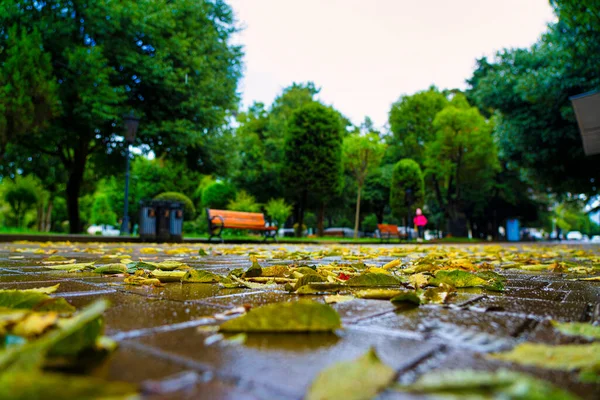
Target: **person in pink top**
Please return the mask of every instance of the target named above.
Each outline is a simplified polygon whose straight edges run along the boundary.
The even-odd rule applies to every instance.
[[[414,224],[417,228],[418,232],[418,236],[417,241],[423,241],[424,235],[424,228],[427,223],[427,219],[423,214],[421,209],[417,207],[416,214],[416,215],[413,220]]]

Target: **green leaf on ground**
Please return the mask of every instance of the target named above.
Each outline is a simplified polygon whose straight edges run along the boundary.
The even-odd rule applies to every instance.
[[[416,305],[425,304],[441,304],[445,303],[449,296],[455,292],[455,287],[442,283],[436,288],[431,288],[424,290],[406,291],[392,298],[391,297],[391,302],[397,305],[408,303],[418,304]]]
[[[18,370],[31,371],[41,367],[48,352],[58,345],[59,350],[68,344],[68,342],[73,336],[77,336],[79,331],[86,328],[88,324],[92,323],[102,316],[103,312],[108,308],[108,302],[104,300],[98,300],[80,311],[71,318],[62,320],[60,326],[44,335],[40,339],[30,342],[28,342],[21,346],[11,346],[0,352],[0,375],[9,369],[14,371]],[[65,339],[67,343],[63,342]]]
[[[206,256],[208,255],[206,251],[204,249],[200,248],[198,251],[198,255],[201,256]]]
[[[439,270],[435,272],[435,276],[430,280],[429,284],[439,285],[441,282],[457,288],[476,287],[481,287],[486,289],[500,291],[504,289],[502,281],[494,278],[488,279],[481,277],[476,274],[460,270]]]
[[[422,273],[418,273],[409,276],[408,281],[415,289],[423,288],[427,286],[429,282],[430,276],[426,275]]]
[[[572,323],[561,323],[556,321],[552,321],[552,324],[555,329],[566,335],[575,336],[580,336],[585,337],[591,339],[600,339],[600,326],[595,326],[588,323],[582,323],[578,322]]]
[[[137,276],[133,275],[125,278],[124,281],[125,284],[139,286],[164,286],[160,281],[159,279],[155,278],[147,278],[143,276]]]
[[[355,360],[336,363],[323,370],[316,378],[311,385],[305,397],[306,400],[332,400],[336,399],[353,400],[366,400],[374,398],[377,394],[391,384],[395,376],[395,371],[390,367],[381,362],[373,348],[371,348],[367,353]]]
[[[156,269],[150,272],[150,277],[156,278],[160,280],[160,282],[164,283],[169,282],[180,282],[185,275],[190,271],[180,270],[182,271],[165,271],[158,269]]]
[[[149,263],[153,265],[158,269],[165,271],[172,271],[178,269],[186,269],[190,268],[187,264],[177,261],[161,261],[163,262],[155,263]]]
[[[187,283],[216,283],[226,281],[231,281],[226,278],[216,274],[203,270],[197,270],[193,269],[186,272],[181,279],[182,282]]]
[[[44,265],[44,268],[55,270],[61,270],[65,271],[72,272],[87,270],[92,270],[94,269],[93,265],[94,265],[93,261],[88,263],[80,263],[61,265]]]
[[[297,290],[303,286],[307,285],[311,283],[318,283],[327,282],[327,280],[319,275],[315,273],[311,274],[306,274],[299,278],[296,282],[294,286],[294,290]]]
[[[464,399],[475,400],[500,399],[527,400],[576,400],[578,397],[555,386],[548,382],[520,373],[500,369],[494,372],[467,370],[457,370],[432,372],[423,376],[411,385],[395,386],[396,390],[441,397],[445,399],[453,399],[460,400]]]
[[[401,280],[399,278],[389,274],[377,273],[364,273],[354,277],[345,282],[346,286],[360,287],[364,286],[365,287],[398,286],[402,284]]]
[[[437,304],[444,304],[447,300],[456,290],[455,288],[446,284],[442,283],[436,288],[430,288],[426,290],[419,293],[419,296],[423,304],[428,304],[432,303]]]
[[[302,295],[308,295],[322,293],[336,293],[347,288],[345,285],[337,283],[321,282],[315,282],[299,287],[294,293]]]
[[[307,300],[301,300],[296,302],[275,303],[252,309],[246,314],[234,319],[227,321],[220,326],[220,331],[227,332],[331,332],[341,327],[341,320],[339,314],[329,305]]]
[[[128,269],[126,265],[119,263],[113,263],[97,267],[93,272],[97,274],[120,274],[127,273]]]
[[[49,287],[43,287],[28,289],[21,290],[21,291],[26,292],[36,292],[40,293],[51,294],[57,291],[61,284],[57,284]]]
[[[415,291],[408,291],[400,294],[392,298],[391,297],[391,302],[396,305],[408,303],[419,305],[421,304],[421,299]]]
[[[28,309],[38,311],[54,311],[68,313],[72,313],[76,309],[63,298],[53,298],[42,291],[30,290],[17,290],[9,289],[7,290],[0,290],[0,307],[15,309]]]
[[[556,346],[532,343],[524,343],[517,346],[509,352],[499,353],[488,355],[489,358],[544,368],[571,371],[596,372],[600,371],[600,341],[599,343],[556,345]]]
[[[36,372],[8,372],[0,375],[0,398],[18,400],[41,399],[66,400],[73,399],[136,399],[137,388],[132,384],[121,382],[106,382],[96,378],[71,375],[66,376],[60,374]]]
[[[364,289],[362,290],[354,291],[354,295],[359,298],[366,299],[370,299],[389,300],[396,296],[400,295],[404,291],[392,289]]]
[[[256,258],[252,257],[252,265],[245,272],[243,276],[244,277],[258,277],[262,275],[262,268],[258,262],[257,262]]]
[[[261,276],[264,277],[285,277],[289,275],[290,271],[289,267],[284,265],[275,265],[271,266],[262,268],[262,272]]]
[[[251,289],[257,289],[261,290],[268,289],[273,289],[277,288],[277,285],[273,283],[274,284],[267,284],[252,282],[250,282],[246,280],[232,276],[231,279],[236,282],[237,282],[239,286],[237,287],[243,287]]]
[[[324,296],[324,299],[327,304],[340,303],[346,302],[350,301],[354,299],[354,296],[348,295],[326,295],[328,296]]]

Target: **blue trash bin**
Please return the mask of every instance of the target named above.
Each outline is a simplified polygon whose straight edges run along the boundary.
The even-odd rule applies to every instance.
[[[142,202],[140,209],[139,232],[140,238],[144,241],[156,241],[156,208],[150,203],[146,203]]]
[[[508,220],[507,221],[507,240],[512,242],[516,242],[520,240],[520,228],[519,221],[516,219],[510,219]]]
[[[170,224],[170,231],[171,241],[181,242],[183,240],[182,236],[183,226],[183,203],[173,202],[171,203]]]

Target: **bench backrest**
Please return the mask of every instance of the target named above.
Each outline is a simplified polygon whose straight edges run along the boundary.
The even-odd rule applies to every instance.
[[[381,233],[389,233],[398,234],[398,227],[397,225],[385,224],[379,224],[377,225],[380,232]]]
[[[220,225],[221,221],[219,217],[223,219],[225,226],[229,225],[243,227],[243,226],[254,227],[265,226],[265,219],[264,214],[260,213],[240,212],[227,210],[207,209],[207,213],[208,219],[212,221],[213,224]]]

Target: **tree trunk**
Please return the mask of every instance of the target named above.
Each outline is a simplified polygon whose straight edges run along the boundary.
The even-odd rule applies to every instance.
[[[319,209],[318,220],[317,235],[321,238],[324,234],[324,228],[325,208],[325,204],[323,201]]]
[[[376,217],[378,222],[378,224],[383,224],[383,221],[385,212],[385,208],[383,207],[379,207],[375,212]]]
[[[53,204],[53,200],[51,196],[48,201],[48,205],[47,207],[45,223],[44,230],[45,232],[49,232],[51,229],[52,218]]]
[[[302,196],[298,210],[298,216],[296,233],[296,237],[302,237],[303,235],[303,231],[304,213],[305,209],[304,208],[307,202],[308,193],[303,191]]]
[[[68,214],[69,220],[69,232],[73,234],[82,232],[82,228],[79,211],[79,198],[81,187],[83,180],[84,172],[86,161],[86,155],[81,151],[75,150],[74,159],[69,176],[66,189]]]
[[[45,216],[44,214],[45,210],[44,204],[42,203],[43,204],[38,204],[37,209],[37,229],[40,233],[43,231]]]
[[[358,187],[357,196],[356,210],[355,217],[354,235],[354,239],[358,239],[358,234],[360,215],[360,208],[361,194],[361,190],[362,188],[360,186]]]

